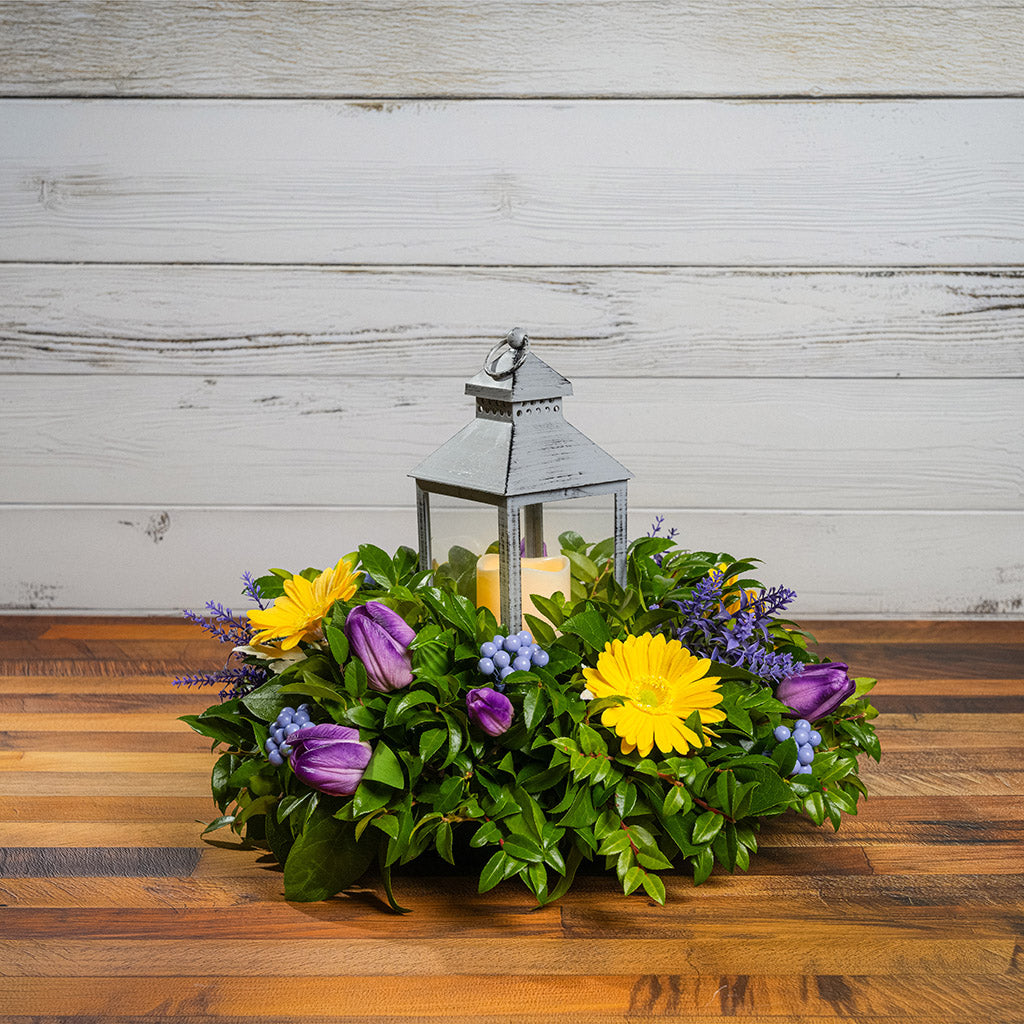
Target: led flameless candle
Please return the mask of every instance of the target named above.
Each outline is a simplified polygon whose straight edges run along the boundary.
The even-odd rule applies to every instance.
[[[521,628],[530,629],[524,618],[527,613],[547,619],[535,606],[531,598],[535,595],[549,598],[559,591],[568,599],[570,592],[570,562],[565,556],[521,558],[521,585],[523,619]],[[476,580],[476,606],[489,608],[495,616],[496,620],[500,621],[500,558],[496,552],[481,556],[477,563]]]

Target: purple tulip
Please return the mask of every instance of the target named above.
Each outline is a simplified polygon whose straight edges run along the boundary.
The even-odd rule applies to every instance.
[[[824,717],[833,711],[855,692],[855,683],[847,676],[848,666],[843,663],[824,663],[813,665],[806,665],[801,672],[787,677],[776,688],[776,698],[788,706],[797,714],[811,721]]]
[[[511,702],[505,695],[490,687],[469,690],[466,697],[466,705],[469,718],[485,732],[491,736],[501,735],[508,730],[512,722],[513,710]]]
[[[406,687],[413,681],[409,646],[416,633],[398,614],[379,602],[370,600],[364,605],[354,608],[347,617],[345,631],[353,652],[365,665],[370,687],[381,692],[388,692]]]
[[[372,750],[369,744],[360,740],[358,729],[328,723],[300,729],[288,739],[292,750],[290,760],[293,771],[300,780],[312,788],[334,796],[349,796],[354,793],[371,758]]]

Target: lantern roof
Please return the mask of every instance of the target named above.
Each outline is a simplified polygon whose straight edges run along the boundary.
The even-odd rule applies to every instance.
[[[565,492],[565,498],[603,489],[631,478],[632,474],[610,455],[563,418],[562,399],[572,393],[572,383],[529,351],[526,333],[516,328],[491,350],[483,370],[466,383],[466,393],[476,398],[476,417],[416,467],[410,475],[426,489],[481,500],[544,494],[544,500],[554,500],[552,492]]]

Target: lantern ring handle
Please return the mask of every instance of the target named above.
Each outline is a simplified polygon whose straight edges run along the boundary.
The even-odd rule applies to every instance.
[[[508,378],[520,367],[526,358],[529,341],[527,334],[523,329],[518,327],[510,330],[502,341],[492,347],[484,362],[484,370],[492,379],[501,380]],[[508,365],[499,369],[499,363],[508,353],[512,353],[512,359]]]

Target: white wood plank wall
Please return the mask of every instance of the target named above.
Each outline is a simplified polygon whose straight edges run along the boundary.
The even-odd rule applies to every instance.
[[[366,539],[390,547],[415,541],[410,469],[473,414],[461,385],[509,326],[526,325],[540,356],[575,381],[566,416],[633,470],[631,536],[661,513],[689,545],[762,556],[766,580],[798,589],[794,616],[1024,616],[1024,3],[674,2],[667,0],[423,0],[404,2],[0,0],[0,608],[143,612],[234,600],[241,570],[328,563]],[[593,538],[611,532],[610,515],[590,507],[564,514]]]

